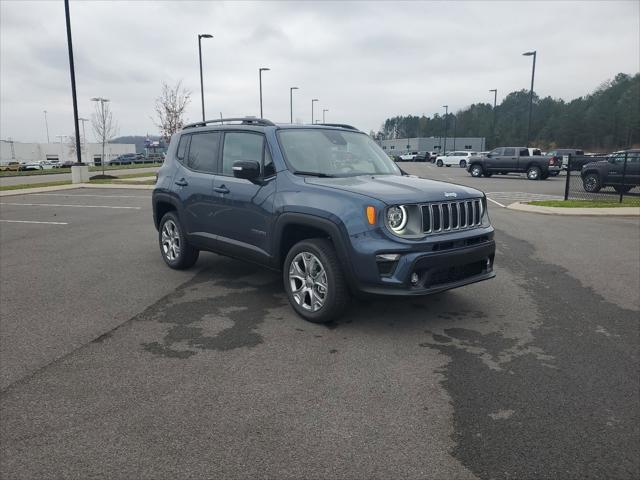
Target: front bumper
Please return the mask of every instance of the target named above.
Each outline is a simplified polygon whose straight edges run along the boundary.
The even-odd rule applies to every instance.
[[[427,242],[416,244],[409,248],[398,248],[397,242],[373,242],[378,249],[365,255],[364,252],[354,252],[357,277],[357,284],[354,289],[366,293],[386,295],[426,295],[489,279],[494,277],[493,265],[495,253],[495,245],[492,226],[453,234],[435,236]],[[399,258],[391,268],[381,269],[375,261],[375,254],[400,254]],[[373,269],[370,262],[374,262]]]

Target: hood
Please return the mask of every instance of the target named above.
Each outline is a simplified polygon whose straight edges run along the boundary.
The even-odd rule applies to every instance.
[[[448,201],[481,197],[483,193],[478,190],[460,185],[409,176],[381,175],[364,175],[355,177],[332,178],[306,177],[305,183],[352,192],[374,198],[388,204],[403,204]]]

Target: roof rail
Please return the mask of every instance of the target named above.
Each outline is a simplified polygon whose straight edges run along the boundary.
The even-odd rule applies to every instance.
[[[319,125],[326,126],[343,128],[353,130],[359,131],[359,129],[353,126],[347,124],[331,123],[318,123],[314,125]]]
[[[236,122],[241,122],[241,124],[248,125],[275,126],[275,124],[269,120],[250,116],[247,117],[228,118],[214,119],[208,120],[192,123],[184,126],[183,129],[206,126],[208,124],[215,123]]]

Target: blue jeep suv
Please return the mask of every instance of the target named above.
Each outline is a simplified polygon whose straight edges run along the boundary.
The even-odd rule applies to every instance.
[[[495,247],[484,194],[472,188],[419,178],[404,173],[369,136],[348,125],[277,125],[265,119],[247,117],[189,124],[173,136],[152,196],[154,221],[159,234],[160,251],[167,266],[177,269],[189,268],[196,262],[200,250],[210,251],[263,265],[283,272],[284,286],[291,306],[302,317],[313,322],[327,322],[341,315],[351,294],[420,295],[435,293],[492,278]]]

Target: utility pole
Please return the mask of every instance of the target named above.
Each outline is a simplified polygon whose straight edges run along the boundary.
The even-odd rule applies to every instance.
[[[271,68],[266,68],[262,67],[264,68],[259,68],[259,86],[260,106],[260,118],[263,118],[263,110],[262,91],[262,72],[265,71],[269,71],[270,69]]]
[[[199,58],[200,76],[201,96],[202,118],[203,123],[205,120],[204,93],[203,90],[203,74],[202,61],[201,38],[212,38],[213,36],[209,34],[198,34],[198,42]]]
[[[76,89],[75,74],[71,30],[69,4],[69,0],[64,1],[65,8],[66,24],[68,47],[70,72],[72,92],[72,97],[74,117],[76,148],[77,163],[82,165],[81,150],[78,116]]]
[[[496,115],[497,93],[497,89],[492,89],[488,91],[494,93],[493,112],[493,116],[491,133],[492,143],[493,143],[492,148],[494,148],[497,146],[496,143],[495,133]]]
[[[50,143],[49,131],[48,126],[47,112],[48,111],[44,110],[44,116],[46,129],[47,139],[47,143]]]
[[[448,124],[448,105],[443,105],[443,108],[445,108],[445,123],[444,142],[444,150],[443,155],[446,155],[447,134]]]
[[[536,63],[537,51],[530,51],[522,54],[524,56],[533,56],[532,72],[531,81],[530,93],[529,104],[528,125],[527,130],[526,145],[528,148],[529,144],[531,128],[532,112],[533,99],[534,85],[535,69]]]
[[[312,99],[311,104],[311,123],[313,126],[314,122],[314,103],[319,101],[317,100],[319,99]]]
[[[293,124],[293,113],[292,100],[292,96],[293,90],[297,90],[300,88],[298,87],[290,87],[290,123]]]

